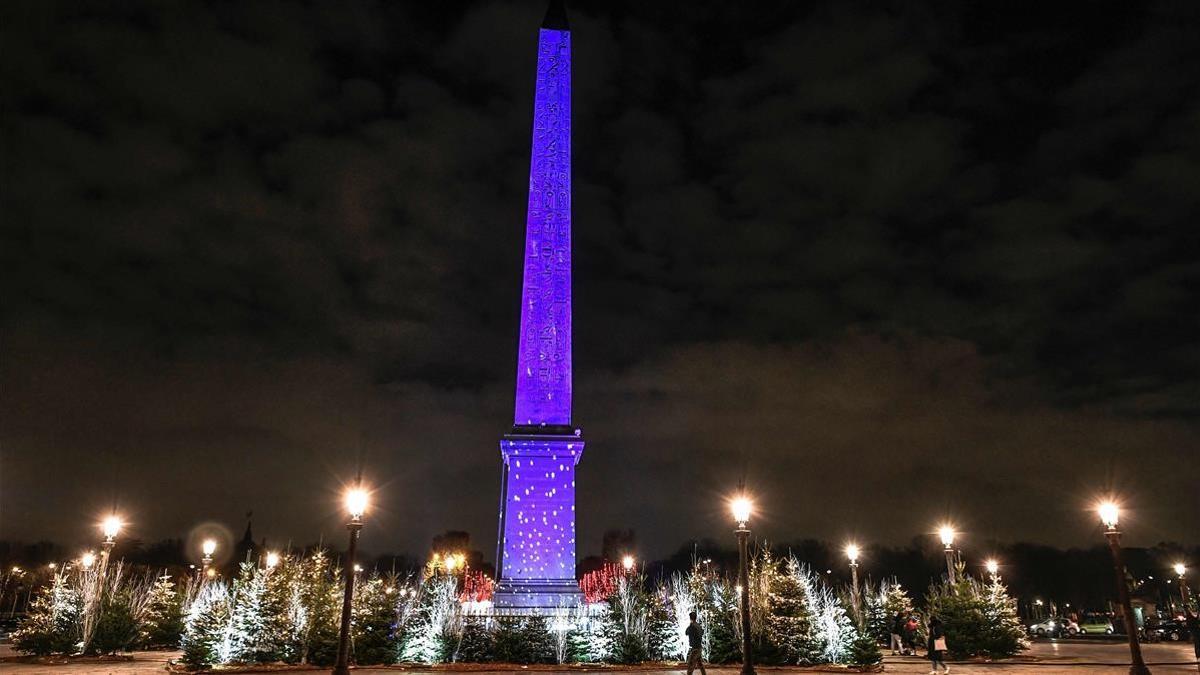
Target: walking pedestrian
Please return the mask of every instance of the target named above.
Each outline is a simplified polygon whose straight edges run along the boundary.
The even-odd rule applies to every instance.
[[[905,646],[903,640],[903,636],[905,629],[906,621],[902,613],[897,612],[893,618],[891,623],[890,632],[891,643],[890,644],[892,656],[898,653],[902,655],[905,653]]]
[[[939,664],[945,673],[950,672],[944,660],[944,653],[947,648],[947,644],[941,620],[934,616],[929,623],[929,633],[927,642],[928,656],[931,662],[931,675],[936,675]]]
[[[690,622],[685,632],[689,642],[689,650],[687,658],[687,675],[692,675],[695,669],[699,668],[701,675],[706,675],[702,654],[703,632],[696,620],[696,612],[689,612]]]
[[[1194,652],[1198,672],[1200,672],[1200,615],[1191,612],[1190,608],[1185,606],[1185,622],[1191,638],[1193,642]]]

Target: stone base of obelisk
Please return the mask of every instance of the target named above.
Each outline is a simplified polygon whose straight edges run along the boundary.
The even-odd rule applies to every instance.
[[[493,610],[495,614],[504,615],[545,614],[560,608],[572,608],[582,604],[584,600],[582,593],[574,579],[534,579],[502,580],[498,582],[493,599]]]

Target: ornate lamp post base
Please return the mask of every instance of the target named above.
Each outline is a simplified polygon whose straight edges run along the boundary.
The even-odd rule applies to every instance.
[[[748,579],[748,538],[750,531],[744,526],[736,530],[739,553],[739,583],[741,591],[739,600],[740,604],[743,662],[741,670],[742,675],[755,675],[753,654],[750,630],[750,603],[749,599],[750,591]]]
[[[1136,622],[1132,609],[1131,602],[1125,575],[1126,570],[1119,541],[1120,532],[1111,526],[1105,533],[1111,550],[1119,599],[1122,609],[1122,613],[1131,654],[1131,665],[1129,671],[1130,675],[1149,675],[1150,671],[1145,664],[1142,656],[1138,639]]]
[[[358,537],[363,525],[361,519],[355,518],[346,525],[349,532],[349,543],[345,568],[346,577],[336,664],[333,670],[333,675],[350,675],[348,666],[349,632],[351,620],[353,591],[355,578],[355,563],[356,549]]]

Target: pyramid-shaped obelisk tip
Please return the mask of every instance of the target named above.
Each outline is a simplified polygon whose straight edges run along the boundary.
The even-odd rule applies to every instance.
[[[544,29],[561,30],[565,31],[569,30],[569,25],[563,0],[550,0],[547,11],[541,26]]]

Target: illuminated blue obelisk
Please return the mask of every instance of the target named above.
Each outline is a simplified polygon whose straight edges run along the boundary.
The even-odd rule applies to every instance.
[[[577,603],[581,599],[575,576],[575,468],[585,447],[579,430],[571,426],[572,368],[571,317],[571,51],[569,27],[561,0],[552,1],[539,33],[516,389],[514,426],[501,441],[503,464],[497,564],[499,581],[494,606],[512,611],[532,611]]]

